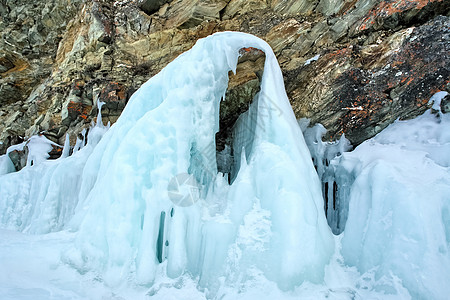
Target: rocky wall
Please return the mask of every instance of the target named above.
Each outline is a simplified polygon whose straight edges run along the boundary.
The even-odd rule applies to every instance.
[[[310,118],[313,123],[319,122],[329,129],[327,138],[336,139],[343,133],[356,145],[371,137],[398,118],[411,118],[424,111],[432,94],[440,90],[449,90],[450,59],[449,54],[450,0],[300,0],[210,0],[206,1],[190,0],[125,0],[119,1],[97,0],[52,0],[48,1],[0,0],[0,121],[0,155],[11,145],[40,132],[59,144],[63,144],[66,132],[70,134],[73,146],[77,134],[97,116],[96,101],[106,101],[103,112],[105,122],[115,122],[132,94],[140,85],[201,38],[218,31],[233,30],[252,33],[266,40],[274,50],[284,73],[286,89],[296,116]],[[239,98],[240,91],[254,91],[257,74],[261,71],[262,63],[240,63],[238,78],[231,80],[228,95]],[[245,106],[246,101],[234,102]]]

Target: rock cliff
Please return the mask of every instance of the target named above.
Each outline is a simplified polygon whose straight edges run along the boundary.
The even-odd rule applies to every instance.
[[[320,122],[329,130],[326,138],[336,139],[344,132],[354,146],[373,136],[398,118],[411,118],[423,112],[428,106],[428,99],[436,92],[442,90],[450,91],[450,0],[204,0],[125,0],[119,1],[97,0],[50,0],[46,1],[0,0],[0,28],[2,35],[0,44],[0,155],[9,147],[35,134],[42,134],[57,143],[63,144],[66,132],[70,134],[73,146],[77,135],[93,121],[97,114],[96,102],[100,100],[106,103],[102,111],[106,122],[115,122],[135,89],[200,39],[215,32],[228,30],[248,32],[266,40],[274,50],[284,74],[286,89],[296,116],[310,118],[312,123]],[[227,97],[233,100],[223,109],[223,127],[230,126],[259,89],[259,80],[264,63],[263,55],[256,50],[239,61],[238,74],[231,76]],[[219,139],[227,139],[226,131]]]

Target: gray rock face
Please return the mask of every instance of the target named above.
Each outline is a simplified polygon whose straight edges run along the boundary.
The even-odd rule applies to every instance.
[[[398,118],[404,119],[413,117],[425,111],[429,99],[436,91],[446,90],[450,75],[450,37],[449,33],[450,18],[441,16],[413,29],[403,29],[386,38],[378,44],[348,46],[343,49],[324,53],[318,61],[290,72],[286,76],[297,76],[287,84],[287,89],[291,94],[291,100],[296,113],[311,118],[313,122],[319,122],[329,129],[328,137],[334,138],[344,132],[355,146],[377,133]],[[304,97],[309,98],[309,102],[303,101]]]
[[[293,15],[302,14],[311,14],[318,4],[320,0],[303,0],[299,1],[293,0],[273,0],[271,5],[274,10],[283,14]]]
[[[161,7],[162,5],[167,3],[171,1],[167,0],[144,0],[139,4],[139,8],[143,10],[146,14],[150,15],[158,11]]]
[[[36,97],[29,99],[35,101],[27,101],[28,97],[32,96],[40,84],[48,80],[52,70],[59,42],[69,22],[78,12],[83,4],[82,0],[75,0],[70,2],[57,0],[42,1],[6,0],[0,2],[1,17],[0,22],[0,31],[2,35],[0,42],[0,114],[3,122],[0,122],[0,140],[4,142],[0,147],[0,153],[4,153],[12,140],[16,137],[25,136],[25,131],[30,128],[38,114],[38,104]]]
[[[227,5],[227,1],[223,0],[174,0],[169,7],[166,13],[161,17],[166,18],[166,26],[170,27],[189,28],[199,25],[206,20],[216,20],[220,19],[220,12]]]
[[[441,100],[440,108],[441,106],[441,111],[444,113],[450,113],[450,94],[446,96]]]
[[[312,123],[321,122],[330,130],[326,138],[335,139],[344,132],[355,145],[371,137],[397,117],[408,118],[421,113],[427,106],[425,102],[435,91],[448,89],[448,17],[450,10],[450,0],[350,0],[271,0],[234,0],[206,1],[190,0],[156,1],[58,0],[45,1],[1,0],[0,5],[0,119],[0,154],[5,153],[8,146],[33,134],[42,133],[55,142],[63,145],[66,132],[70,134],[73,146],[77,134],[95,120],[97,113],[96,103],[99,99],[106,102],[103,113],[105,122],[115,122],[133,92],[142,84],[180,54],[192,47],[197,40],[215,32],[229,30],[249,32],[266,40],[274,49],[285,77],[285,85],[296,116],[312,118]],[[233,119],[236,111],[245,110],[259,86],[257,70],[261,65],[256,61],[241,62],[238,74],[231,80],[227,98],[245,99],[222,109],[222,119]]]
[[[17,172],[18,171],[22,169],[22,168],[26,166],[28,152],[27,154],[27,148],[24,149],[26,150],[21,151],[15,150],[8,153],[8,155],[12,162]]]

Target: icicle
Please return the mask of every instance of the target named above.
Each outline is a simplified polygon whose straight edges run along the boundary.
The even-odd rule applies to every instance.
[[[82,140],[77,137],[75,145],[73,149],[73,154],[75,154],[77,152],[82,148],[83,140]]]
[[[74,154],[80,150],[85,146],[86,134],[86,129],[83,129],[80,134],[81,134],[82,138],[81,140],[78,136],[73,150],[73,154]]]
[[[67,132],[65,139],[65,141],[62,153],[60,158],[65,158],[69,156],[70,154],[70,136]]]
[[[104,127],[102,119],[102,115],[101,112],[102,106],[106,103],[99,100],[97,100],[98,113],[97,116],[97,121],[96,125],[100,127]]]

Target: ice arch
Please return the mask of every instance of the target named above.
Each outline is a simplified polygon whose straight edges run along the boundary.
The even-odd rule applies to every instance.
[[[64,255],[64,260],[82,271],[97,270],[108,284],[114,285],[128,278],[140,284],[151,285],[161,265],[170,278],[186,273],[199,278],[199,286],[214,293],[219,287],[219,276],[230,282],[251,279],[257,269],[284,289],[291,289],[305,281],[322,282],[324,269],[333,251],[334,241],[325,218],[319,180],[312,164],[311,158],[285,92],[282,74],[272,49],[262,40],[249,34],[224,32],[199,40],[193,48],[180,56],[147,82],[133,95],[118,121],[103,137],[82,163],[81,181],[75,190],[78,197],[67,198],[76,204],[71,222],[63,226],[77,232],[76,246]],[[236,69],[239,50],[244,47],[255,47],[265,52],[266,58],[260,91],[247,113],[243,114],[237,122],[234,138],[235,149],[243,149],[235,158],[239,170],[232,185],[217,172],[214,137],[219,128],[219,104],[228,86],[228,71]],[[168,184],[177,174],[194,174],[200,188],[200,200],[187,207],[174,206],[168,196]],[[59,172],[71,173],[70,164],[66,162],[64,168],[58,168]]]

